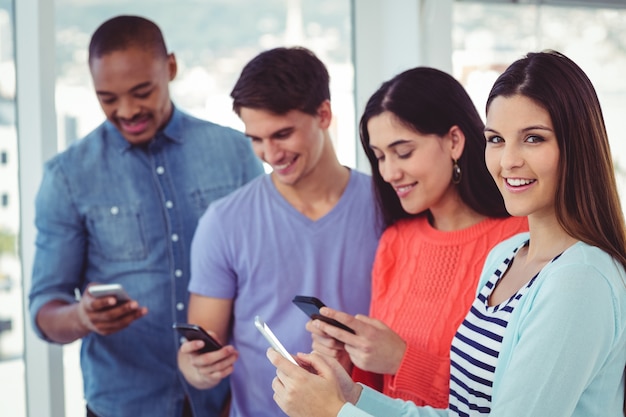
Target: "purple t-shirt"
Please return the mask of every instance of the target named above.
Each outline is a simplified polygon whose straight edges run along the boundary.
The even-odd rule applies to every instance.
[[[221,200],[212,204],[200,221],[192,244],[190,292],[217,298],[234,299],[233,324],[230,341],[240,353],[231,381],[233,396],[230,416],[254,416],[258,417],[284,415],[273,401],[271,383],[276,371],[264,355],[269,345],[254,326],[254,317],[259,314],[290,353],[309,352],[311,348],[311,337],[304,327],[309,318],[290,301],[296,295],[316,296],[329,306],[352,314],[367,314],[369,310],[372,265],[380,235],[370,177],[352,169],[349,182],[342,196],[334,208],[322,218],[313,221],[301,214],[278,193],[269,175],[260,177]]]

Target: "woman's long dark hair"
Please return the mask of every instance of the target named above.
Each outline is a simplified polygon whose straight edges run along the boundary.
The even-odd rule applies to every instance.
[[[559,171],[560,178],[557,186],[555,203],[557,219],[566,232],[573,237],[590,245],[598,247],[611,255],[626,268],[626,236],[623,213],[618,195],[612,158],[600,104],[593,85],[581,68],[568,58],[556,51],[545,51],[538,53],[530,53],[525,57],[513,63],[496,81],[487,99],[487,111],[494,98],[501,96],[508,97],[518,94],[527,97],[545,109],[551,118],[560,152]]]
[[[464,152],[458,160],[458,164],[462,171],[462,180],[457,186],[462,201],[475,211],[489,217],[508,217],[501,194],[486,167],[484,154],[485,148],[484,125],[472,101],[460,83],[447,73],[432,68],[418,67],[401,73],[385,83],[370,97],[359,124],[361,143],[370,163],[377,205],[382,215],[385,228],[402,219],[422,214],[410,214],[403,210],[398,197],[392,186],[384,181],[379,171],[378,161],[370,146],[370,139],[367,125],[370,119],[384,112],[390,112],[409,129],[422,134],[434,134],[442,137],[448,133],[451,127],[458,126],[465,136]]]

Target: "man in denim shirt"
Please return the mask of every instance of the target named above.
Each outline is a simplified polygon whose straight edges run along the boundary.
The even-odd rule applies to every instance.
[[[81,359],[88,416],[110,417],[175,416],[218,416],[227,394],[227,382],[214,390],[201,392],[190,387],[178,373],[176,361],[179,339],[172,328],[172,322],[185,322],[187,318],[190,243],[199,218],[212,201],[227,194],[262,173],[262,165],[253,153],[248,139],[239,132],[191,117],[176,109],[170,100],[168,85],[176,74],[175,56],[167,52],[161,32],[154,23],[140,17],[119,16],[102,24],[93,35],[89,49],[89,64],[97,96],[107,120],[83,139],[47,163],[36,201],[37,250],[34,263],[30,307],[34,327],[41,337],[53,343],[68,343],[82,338]],[[120,283],[131,297],[130,301],[116,304],[113,297],[93,298],[87,289],[94,283]],[[75,288],[83,292],[79,302],[74,298]]]

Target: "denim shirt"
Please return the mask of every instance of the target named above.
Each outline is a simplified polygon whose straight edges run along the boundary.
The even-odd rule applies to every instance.
[[[181,416],[184,395],[189,395],[195,416],[216,416],[228,388],[226,380],[216,389],[200,392],[187,385],[177,368],[177,350],[181,341],[172,328],[172,322],[187,322],[190,243],[199,218],[211,202],[227,194],[263,172],[262,165],[253,153],[248,139],[240,132],[194,118],[175,109],[170,122],[147,146],[131,146],[111,123],[105,122],[83,139],[46,163],[43,179],[36,200],[36,226],[38,231],[30,297],[30,311],[34,329],[43,338],[48,340],[35,323],[36,314],[43,305],[53,300],[75,301],[75,287],[82,291],[89,282],[121,283],[131,297],[148,309],[148,314],[117,333],[105,337],[92,332],[82,339],[81,356],[85,396],[90,409],[102,417]]]

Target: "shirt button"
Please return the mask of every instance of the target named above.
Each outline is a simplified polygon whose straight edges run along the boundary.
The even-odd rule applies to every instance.
[[[184,310],[185,306],[184,303],[181,302],[176,304],[176,308],[179,312],[180,311]]]
[[[173,202],[171,201],[166,201],[165,206],[167,207],[165,208],[171,209],[173,206]]]
[[[177,242],[179,239],[178,235],[177,234],[173,234],[171,235],[171,239],[173,242]]]
[[[117,215],[119,212],[119,208],[116,206],[112,206],[110,210],[110,213],[113,215]]]
[[[180,337],[179,341],[181,344],[186,342],[188,340],[184,337]]]
[[[165,171],[164,167],[160,166],[156,168],[156,170],[157,174],[162,175]]]
[[[183,274],[182,270],[178,269],[176,270],[175,271],[175,276],[177,277],[181,277]]]

